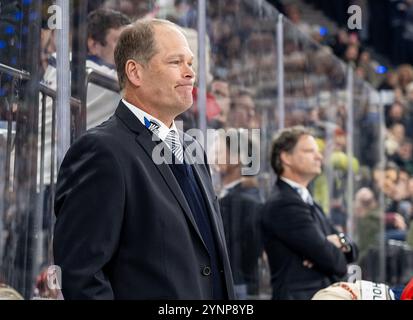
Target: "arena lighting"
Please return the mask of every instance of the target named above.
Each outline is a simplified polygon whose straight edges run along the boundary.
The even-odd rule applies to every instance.
[[[322,36],[326,36],[328,33],[328,28],[323,26],[321,26],[319,30],[320,35]]]
[[[381,65],[380,65],[378,66],[377,66],[375,71],[377,72],[375,73],[382,74],[383,74],[387,72],[387,68],[385,66]]]

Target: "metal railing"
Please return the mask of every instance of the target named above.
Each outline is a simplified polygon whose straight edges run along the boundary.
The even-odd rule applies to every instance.
[[[57,91],[42,83],[38,83],[39,103],[38,110],[39,114],[38,123],[32,123],[34,129],[31,134],[37,135],[37,138],[24,137],[25,142],[38,144],[34,147],[37,166],[37,170],[31,171],[30,181],[37,181],[36,187],[33,191],[37,200],[20,213],[11,214],[18,203],[19,193],[16,172],[15,168],[25,155],[16,153],[16,141],[15,136],[19,134],[19,128],[16,124],[20,108],[24,105],[18,93],[24,86],[32,80],[30,72],[16,69],[0,63],[0,76],[7,77],[7,95],[1,99],[3,110],[2,129],[0,141],[5,147],[0,149],[0,238],[1,276],[3,280],[20,289],[21,285],[26,288],[26,284],[16,284],[22,279],[34,280],[33,276],[39,273],[43,265],[52,263],[52,239],[54,224],[53,206],[57,171],[57,150],[61,141],[57,135]],[[85,96],[80,99],[69,97],[71,143],[87,129],[84,125],[80,130],[76,130],[79,123],[86,124],[87,110],[87,88],[90,83],[114,92],[119,92],[119,86],[117,80],[88,67],[84,84],[85,88]],[[37,222],[33,225],[21,222],[21,213],[28,215]],[[34,257],[34,264],[27,265],[26,258],[29,254]],[[21,248],[31,248],[30,252],[22,252]],[[9,215],[5,225],[3,219]],[[80,118],[84,115],[84,119]]]
[[[108,90],[115,92],[119,92],[120,88],[118,82],[115,78],[109,77],[106,75],[98,71],[94,70],[91,68],[87,68],[86,71],[86,80],[85,82],[86,90],[89,83],[92,83],[101,87]],[[87,94],[87,89],[86,92]]]

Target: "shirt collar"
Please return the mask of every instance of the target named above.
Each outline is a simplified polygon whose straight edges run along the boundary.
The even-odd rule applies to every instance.
[[[171,127],[169,128],[161,121],[155,117],[149,114],[138,107],[128,102],[124,99],[122,99],[122,101],[125,105],[139,120],[146,128],[147,126],[145,120],[145,118],[150,121],[153,120],[159,125],[158,137],[163,141],[165,141],[165,139],[168,134],[171,130],[175,130],[175,131],[178,135],[178,131],[176,126],[175,121],[173,121]]]
[[[307,188],[301,185],[296,182],[282,176],[279,178],[289,185],[298,192],[303,201],[307,203],[309,198],[311,198],[311,195]]]
[[[241,178],[224,185],[220,193],[220,198],[222,198],[228,194],[229,190],[233,188],[239,184],[240,184],[242,180]]]
[[[87,58],[87,60],[93,61],[95,63],[102,66],[103,65],[111,69],[115,69],[116,68],[114,64],[112,64],[108,63],[101,58],[95,55],[88,55]]]
[[[241,183],[242,179],[241,178],[224,185],[223,189],[227,189],[227,190],[232,188],[236,186],[240,183]]]

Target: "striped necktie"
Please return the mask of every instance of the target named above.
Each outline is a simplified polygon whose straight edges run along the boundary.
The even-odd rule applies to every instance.
[[[183,149],[178,136],[175,130],[170,130],[166,137],[164,141],[168,146],[178,160],[182,163],[183,163]],[[145,120],[145,126],[154,133],[158,135],[159,137],[159,131],[160,125],[155,120],[151,120],[149,121],[146,117]]]
[[[182,164],[183,162],[183,151],[182,146],[179,140],[179,138],[176,131],[174,130],[170,130],[165,139],[165,143],[168,145],[175,156]]]

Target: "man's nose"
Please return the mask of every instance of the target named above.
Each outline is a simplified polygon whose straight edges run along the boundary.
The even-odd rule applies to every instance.
[[[184,77],[187,78],[191,79],[195,77],[196,74],[191,65],[186,65],[185,68],[184,73]]]

